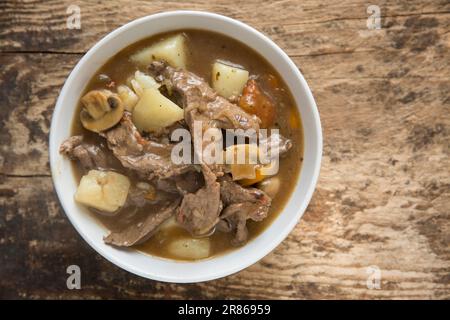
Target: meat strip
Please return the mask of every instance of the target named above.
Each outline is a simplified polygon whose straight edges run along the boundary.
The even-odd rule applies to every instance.
[[[222,209],[222,203],[220,197],[220,184],[215,180],[217,179],[215,175],[208,166],[202,164],[202,169],[206,185],[194,193],[187,193],[184,197],[176,220],[193,235],[200,236],[207,234],[212,230],[219,221],[219,216]]]
[[[194,169],[192,165],[186,164],[177,165],[172,162],[171,157],[171,152],[174,145],[159,143],[145,139],[142,137],[132,122],[130,113],[126,112],[118,125],[111,129],[100,134],[106,138],[109,147],[122,164],[123,166],[137,172],[143,178],[149,180],[155,177],[160,179],[164,179],[179,175]]]
[[[109,167],[109,163],[108,158],[104,151],[98,146],[91,144],[83,142],[83,137],[79,135],[73,136],[65,140],[61,145],[58,151],[72,160],[78,160],[84,169],[87,170],[99,168],[105,169]]]
[[[142,243],[149,239],[157,230],[160,225],[175,214],[180,202],[180,198],[164,203],[159,210],[146,216],[144,220],[137,223],[133,224],[118,232],[111,232],[108,236],[104,237],[104,243],[122,247],[128,247]]]
[[[220,217],[221,221],[218,225],[219,230],[226,232],[235,231],[235,236],[231,243],[237,246],[242,245],[247,241],[248,231],[246,226],[246,222],[249,218],[254,221],[260,221],[266,218],[271,204],[271,198],[262,191],[256,188],[244,188],[237,183],[233,181],[229,175],[222,177],[220,182],[221,190],[221,198],[224,208]]]

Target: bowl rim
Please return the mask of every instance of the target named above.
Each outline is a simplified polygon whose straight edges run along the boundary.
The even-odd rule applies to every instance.
[[[66,80],[56,102],[52,117],[49,136],[49,151],[50,165],[53,183],[59,201],[66,215],[71,223],[84,240],[99,254],[112,263],[127,271],[148,279],[176,283],[193,283],[213,280],[231,275],[244,269],[256,263],[275,249],[289,234],[300,220],[309,204],[318,181],[321,165],[323,143],[322,130],[318,109],[311,91],[307,83],[299,69],[286,53],[267,36],[254,28],[238,20],[220,14],[203,11],[185,10],[175,10],[162,12],[149,15],[133,20],[112,31],[95,43],[78,62],[72,70]],[[58,146],[56,146],[57,132],[53,129],[56,125],[56,119],[54,115],[62,106],[63,101],[70,89],[69,85],[84,63],[90,59],[100,47],[126,30],[134,27],[149,20],[154,20],[171,16],[183,16],[188,15],[198,18],[206,17],[221,20],[226,23],[233,24],[248,31],[271,47],[277,54],[283,58],[305,91],[306,97],[311,109],[317,141],[314,145],[316,152],[314,156],[315,161],[310,181],[304,197],[296,210],[295,215],[276,237],[270,242],[270,246],[262,249],[249,261],[228,267],[226,271],[216,270],[208,274],[186,279],[174,276],[171,277],[145,273],[131,264],[126,263],[103,251],[94,240],[85,233],[75,221],[62,197],[63,192],[57,180],[57,164]],[[286,205],[271,224],[272,225],[286,209]],[[299,174],[298,181],[304,169],[303,164]],[[180,261],[170,260],[176,264]],[[189,263],[198,263],[194,261]]]

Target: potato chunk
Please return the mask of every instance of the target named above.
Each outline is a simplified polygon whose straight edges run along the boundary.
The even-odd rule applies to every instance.
[[[212,84],[217,93],[226,98],[230,98],[232,96],[236,96],[240,95],[244,87],[248,80],[249,72],[238,66],[234,66],[221,61],[217,61],[213,64],[212,73]]]
[[[175,217],[170,217],[172,218],[167,219],[164,223],[159,226],[159,230],[162,231],[167,231],[171,229],[177,228],[180,226],[178,222],[176,221]]]
[[[125,85],[120,85],[117,89],[118,94],[122,101],[126,110],[131,112],[137,103],[139,99],[135,92]]]
[[[112,213],[123,206],[127,198],[130,185],[129,179],[124,175],[111,171],[106,171],[90,170],[87,175],[84,175],[81,180],[75,195],[75,200],[80,203],[99,210]]]
[[[210,253],[210,242],[209,238],[180,238],[172,241],[168,246],[168,251],[173,255],[183,259],[195,260],[209,257]]]
[[[261,163],[261,151],[257,145],[253,144],[238,144],[236,145],[231,145],[225,149],[225,158],[230,170],[233,180],[238,181],[242,186],[247,187],[262,181],[270,175],[268,173],[279,165],[274,159],[268,163]]]
[[[176,122],[184,118],[184,111],[174,103],[163,95],[155,88],[145,89],[139,101],[135,107],[132,115],[132,119],[137,128],[142,131],[155,132]]]
[[[250,179],[256,179],[256,170],[258,167],[258,157],[259,149],[257,145],[253,144],[238,144],[236,145],[232,145],[226,148],[225,153],[226,164],[230,164],[229,165],[233,180]]]
[[[154,78],[138,70],[138,71],[135,72],[134,77],[131,77],[128,81],[129,84],[133,89],[137,96],[142,96],[144,90],[146,89],[155,88],[159,88],[160,84],[156,82]]]
[[[181,34],[176,35],[161,41],[153,45],[138,52],[130,57],[131,61],[141,66],[147,66],[154,60],[164,60],[168,62],[171,66],[181,68],[186,68],[186,60],[185,37]]]
[[[258,184],[258,188],[265,192],[268,195],[272,198],[274,198],[279,191],[281,183],[280,180],[279,176],[275,176],[264,180]]]

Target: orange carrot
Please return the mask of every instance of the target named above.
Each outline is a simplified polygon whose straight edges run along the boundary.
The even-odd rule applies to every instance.
[[[239,106],[248,113],[257,115],[261,120],[261,128],[268,128],[274,123],[276,115],[276,110],[272,99],[268,96],[260,89],[258,85],[254,79],[250,79],[247,83],[239,100]]]

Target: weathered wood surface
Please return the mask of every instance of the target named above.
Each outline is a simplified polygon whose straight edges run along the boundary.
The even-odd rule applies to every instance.
[[[98,2],[76,1],[81,8],[82,30],[66,30],[66,9],[73,1],[1,1],[0,6],[0,275],[0,298],[11,298],[346,298],[450,298],[450,1],[378,1],[382,16],[382,30],[368,30],[366,26],[368,2],[346,0],[327,3],[318,0],[296,1],[276,1],[261,6],[261,1],[197,1],[193,2],[157,1],[112,1]],[[47,143],[50,120],[57,95],[70,71],[85,52],[106,33],[135,18],[156,12],[174,9],[207,10],[228,15],[246,22],[267,34],[289,54],[303,72],[316,98],[324,131],[324,154],[320,180],[312,201],[302,220],[286,240],[273,252],[258,263],[235,275],[207,283],[184,285],[159,283],[134,276],[112,265],[87,246],[66,219],[54,192],[49,172]],[[82,271],[82,290],[72,292],[66,288],[66,266],[78,264]],[[381,271],[381,289],[369,290],[366,285],[368,266],[377,266]]]

